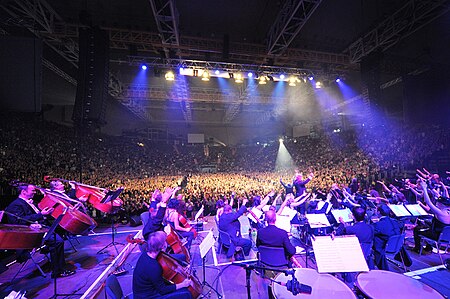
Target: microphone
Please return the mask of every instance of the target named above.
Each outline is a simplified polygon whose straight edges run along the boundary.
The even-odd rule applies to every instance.
[[[295,277],[291,280],[288,280],[286,284],[287,290],[291,292],[294,296],[301,293],[306,294],[311,294],[312,292],[312,287],[308,285],[299,283],[297,279]]]

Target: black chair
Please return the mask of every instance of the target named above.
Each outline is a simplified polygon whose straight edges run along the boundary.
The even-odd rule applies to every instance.
[[[223,231],[219,230],[218,229],[219,233],[219,254],[221,254],[222,250],[223,246],[224,247],[228,250],[232,244],[231,238],[229,234]]]
[[[434,240],[430,238],[423,236],[421,236],[421,243],[426,242],[427,244],[430,243],[434,244],[434,245],[437,249],[437,253],[439,254],[441,262],[443,265],[443,261],[442,256],[440,251],[440,247],[444,245],[446,246],[445,248],[445,252],[443,253],[447,253],[448,248],[450,245],[450,225],[446,227],[445,226],[439,236],[438,240]],[[420,254],[422,254],[422,250],[423,248],[421,245]]]
[[[133,298],[132,294],[130,294],[126,296],[123,295],[123,292],[120,284],[116,276],[114,275],[110,275],[106,280],[106,284],[105,288],[107,296],[112,299],[131,299]]]
[[[394,258],[397,254],[400,256],[403,269],[406,273],[407,269],[404,260],[403,255],[399,253],[402,249],[404,244],[405,236],[405,234],[401,234],[397,235],[394,235],[389,238],[386,244],[385,251],[385,253],[387,260],[396,264],[393,260]]]
[[[145,227],[148,222],[149,218],[149,212],[145,212],[141,213],[140,217],[144,227]]]
[[[258,261],[263,265],[265,265],[271,267],[289,267],[289,262],[287,259],[284,248],[282,247],[274,247],[262,246],[258,246]]]

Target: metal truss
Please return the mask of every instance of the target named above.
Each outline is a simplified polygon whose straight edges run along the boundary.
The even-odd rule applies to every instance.
[[[68,82],[75,86],[77,86],[77,80],[59,68],[51,62],[44,58],[42,58],[42,64],[50,70],[64,79]]]
[[[351,63],[359,63],[364,56],[366,56],[376,50],[380,50],[385,51],[402,39],[408,36],[448,11],[450,7],[448,0],[410,0],[389,17],[382,22],[374,29],[364,35],[350,45],[344,52],[349,54]]]
[[[9,2],[7,6],[3,4],[0,5],[8,14],[15,19],[20,21],[21,26],[25,27],[36,36],[43,39],[46,44],[74,66],[77,67],[78,55],[78,46],[73,40],[67,39],[62,39],[53,35],[55,26],[55,23],[62,23],[63,21],[61,17],[56,13],[48,3],[43,0],[19,0],[17,1]]]
[[[207,55],[211,61],[222,61],[223,41],[221,40],[195,37],[180,37],[179,45],[163,45],[161,41],[161,37],[156,33],[113,28],[106,27],[101,29],[109,31],[110,49],[125,51],[128,55],[129,45],[134,45],[138,51],[143,52],[157,54],[166,48],[172,50],[185,59],[194,60],[201,60]],[[348,69],[352,70],[357,69],[357,65],[351,63],[347,54],[330,53],[293,48],[289,48],[282,56],[278,56],[276,63],[287,67],[298,68],[299,61],[308,64],[315,64],[317,69],[323,68],[324,63],[331,69],[335,68],[340,70],[344,70]],[[241,43],[231,42],[229,48],[230,48],[229,59],[232,61],[237,61],[244,64],[269,65],[272,57],[267,54],[267,48],[262,45],[247,43]],[[78,29],[77,25],[62,24],[56,24],[54,34],[60,38],[78,38]]]
[[[163,45],[179,45],[179,36],[178,27],[179,15],[175,5],[174,0],[149,0],[153,13],[158,30],[160,34],[161,40]]]
[[[287,0],[281,9],[275,22],[270,29],[268,39],[268,55],[280,55],[285,51],[297,35],[320,4],[323,0]]]

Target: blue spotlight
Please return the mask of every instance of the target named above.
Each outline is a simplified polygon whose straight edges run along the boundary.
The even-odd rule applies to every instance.
[[[146,69],[147,71],[147,66],[144,64],[142,64],[141,67],[141,69],[145,71]]]
[[[282,74],[278,77],[282,80],[286,79],[285,78],[285,75],[283,74]]]
[[[308,78],[311,82],[314,78],[313,76],[309,76]]]
[[[337,83],[339,83],[341,81],[340,78],[336,78],[335,81]]]
[[[253,73],[249,72],[248,75],[249,78],[252,78],[253,77]]]
[[[219,69],[218,71],[217,69],[215,72],[216,75],[219,75],[220,73]]]

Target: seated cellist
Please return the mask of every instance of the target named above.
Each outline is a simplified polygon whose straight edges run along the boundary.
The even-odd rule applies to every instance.
[[[133,274],[133,298],[138,299],[146,299],[150,298],[167,299],[171,298],[184,299],[189,299],[193,297],[186,287],[192,286],[192,281],[190,279],[186,279],[182,282],[177,284],[166,284],[162,276],[163,270],[157,259],[159,253],[166,248],[166,239],[167,235],[162,231],[156,231],[148,236],[147,246],[147,251],[142,253],[136,264]]]

